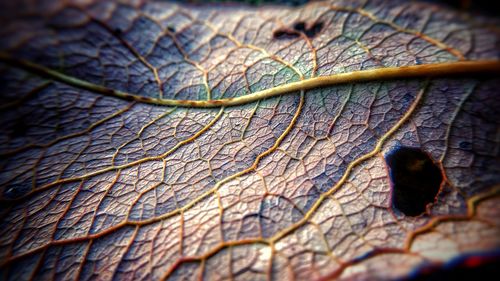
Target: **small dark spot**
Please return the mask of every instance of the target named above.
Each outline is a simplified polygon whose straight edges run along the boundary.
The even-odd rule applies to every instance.
[[[292,30],[280,29],[275,31],[274,30],[273,37],[275,39],[282,40],[287,39],[291,39],[299,37],[301,35],[297,32]]]
[[[386,157],[386,161],[390,171],[390,176],[392,184],[392,201],[393,207],[408,216],[417,216],[425,212],[427,204],[434,202],[436,196],[439,191],[443,178],[440,168],[435,164],[428,154],[418,148],[406,147],[398,147],[389,153]]]
[[[186,104],[191,107],[196,107],[197,103],[196,101],[186,100],[179,100],[180,103],[185,104]]]
[[[137,96],[129,94],[126,94],[122,96],[125,100],[134,101],[135,101]]]
[[[460,149],[465,150],[472,150],[472,144],[471,142],[463,141],[459,143],[459,145]]]
[[[141,102],[149,102],[152,100],[148,97],[140,96],[135,96],[138,101]]]
[[[295,22],[293,29],[297,31],[302,32],[306,31],[306,24],[303,22],[297,22],[296,24]]]
[[[103,88],[99,90],[104,94],[110,95],[114,95],[116,94],[115,90],[107,88]]]
[[[317,23],[316,23],[304,32],[308,38],[314,38],[317,34],[321,32],[323,28],[323,22],[319,22]]]
[[[123,31],[121,28],[117,27],[118,28],[114,28],[113,31],[114,34],[119,36],[122,35]]]
[[[168,25],[167,28],[168,31],[172,33],[175,33],[176,31],[175,27],[171,25]]]
[[[224,102],[225,101],[217,100],[211,100],[207,102],[210,104],[212,104],[218,106],[218,105],[222,105]]]

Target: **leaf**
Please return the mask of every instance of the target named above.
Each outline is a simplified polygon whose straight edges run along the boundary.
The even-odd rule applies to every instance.
[[[38,1],[27,5],[3,0],[0,21],[1,116],[0,153],[0,279],[5,280],[44,279],[213,279],[389,279],[403,277],[423,265],[445,263],[463,254],[489,252],[500,244],[499,81],[498,21],[480,16],[472,17],[441,6],[393,1],[359,3],[348,1],[316,2],[301,6],[192,5],[135,1]],[[393,179],[385,157],[402,146],[416,150],[441,172],[439,192],[423,214],[406,214],[392,203]],[[407,167],[420,167],[417,161]]]

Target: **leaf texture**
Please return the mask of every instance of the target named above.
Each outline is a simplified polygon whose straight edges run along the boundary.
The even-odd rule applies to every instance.
[[[303,6],[188,5],[149,1],[37,1],[26,3],[2,1],[0,36],[0,124],[0,279],[5,280],[194,280],[392,279],[406,276],[422,265],[443,263],[466,253],[493,251],[500,246],[500,131],[499,64],[499,33],[497,20],[464,14],[442,6],[400,1],[330,1],[309,3]],[[400,146],[419,148],[431,157],[445,177],[435,200],[421,216],[407,216],[392,206],[391,180],[384,156]],[[439,67],[431,75],[428,65]]]

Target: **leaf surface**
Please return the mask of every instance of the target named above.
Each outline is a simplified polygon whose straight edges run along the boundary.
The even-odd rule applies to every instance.
[[[500,152],[499,44],[498,20],[468,15],[441,6],[395,1],[319,1],[302,6],[188,5],[149,1],[37,1],[28,5],[2,1],[0,36],[0,110],[0,280],[48,279],[151,280],[168,279],[240,280],[387,279],[403,277],[424,264],[446,262],[465,253],[485,252],[499,247],[500,227]],[[414,147],[426,153],[444,175],[435,201],[420,215],[406,215],[392,205],[391,176],[384,157],[399,147]]]

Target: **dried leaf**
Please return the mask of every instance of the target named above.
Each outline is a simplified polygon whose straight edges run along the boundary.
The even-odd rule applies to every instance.
[[[403,277],[422,265],[446,262],[465,253],[487,252],[500,246],[500,160],[499,35],[497,19],[464,14],[442,6],[402,1],[338,1],[314,2],[302,6],[188,5],[149,1],[35,1],[29,4],[3,0],[0,9],[0,108],[0,280],[51,279],[152,280],[165,279],[245,280],[388,279]],[[418,151],[422,157],[402,157],[405,171],[418,171],[403,178],[425,178],[427,164],[443,174],[430,184],[439,191],[434,199],[406,200],[407,204],[420,204],[414,214],[394,203],[391,190],[404,185],[426,193],[428,184],[398,183],[397,170],[386,163],[386,157],[401,148]]]

